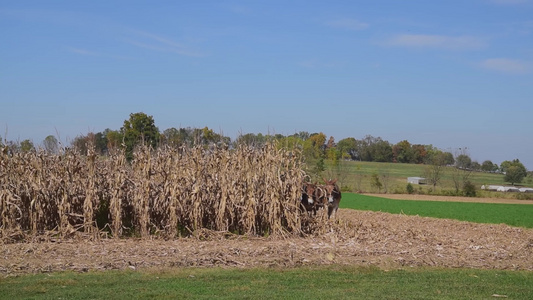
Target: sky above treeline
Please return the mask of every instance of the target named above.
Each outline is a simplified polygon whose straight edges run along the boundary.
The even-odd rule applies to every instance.
[[[505,160],[519,159],[530,171],[533,167],[533,0],[365,1],[133,1],[0,1],[0,137],[9,140],[31,139],[37,146],[49,135],[54,135],[66,144],[77,136],[109,129],[118,130],[131,113],[142,112],[152,116],[161,131],[173,127],[208,127],[233,139],[240,133],[293,134],[301,131],[322,132],[338,141],[349,136],[360,140],[366,135],[383,138],[393,144],[406,139],[413,144],[429,144],[452,153],[465,148],[471,157],[481,163],[488,159],[498,164]]]

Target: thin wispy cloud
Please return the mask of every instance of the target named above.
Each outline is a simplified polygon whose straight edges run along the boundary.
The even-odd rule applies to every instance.
[[[484,60],[480,64],[480,66],[485,69],[509,74],[523,74],[528,73],[531,69],[531,64],[527,62],[519,60],[504,58],[492,58]]]
[[[302,61],[297,64],[301,67],[303,67],[309,69],[313,69],[317,68],[317,61],[315,60],[305,60],[307,61]]]
[[[383,43],[390,46],[418,48],[431,48],[453,50],[473,50],[482,48],[486,46],[485,40],[477,37],[467,36],[457,36],[435,35],[413,34],[401,34],[393,37]]]
[[[71,47],[68,47],[68,49],[70,52],[82,55],[91,56],[100,56],[100,54],[95,52],[84,49]]]
[[[185,56],[196,57],[201,57],[206,55],[197,51],[193,50],[188,46],[165,37],[151,33],[143,31],[136,31],[137,37],[136,39],[129,39],[125,41],[130,44],[142,48],[154,51],[163,52],[173,53]]]
[[[121,60],[127,60],[131,59],[130,57],[115,55],[106,54],[88,50],[86,49],[74,47],[66,47],[69,52],[84,56],[100,57],[105,58],[109,58]]]
[[[329,21],[325,23],[328,26],[334,28],[343,29],[347,30],[358,31],[366,29],[369,27],[369,24],[354,19],[348,18],[341,18],[343,19],[338,19]]]
[[[511,5],[527,3],[530,1],[526,0],[491,0],[489,1],[496,4]]]
[[[316,59],[310,59],[308,60],[298,62],[298,65],[301,67],[308,69],[331,68],[340,66],[338,65],[340,64],[332,63],[322,62]]]
[[[251,13],[251,10],[247,7],[239,5],[235,5],[230,7],[230,11],[237,14],[248,15]]]

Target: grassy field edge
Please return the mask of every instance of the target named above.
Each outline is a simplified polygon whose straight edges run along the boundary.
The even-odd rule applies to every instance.
[[[166,299],[204,299],[208,298],[227,299],[257,298],[264,299],[340,298],[363,299],[457,299],[466,297],[470,299],[485,299],[498,296],[520,299],[533,299],[533,272],[491,270],[424,268],[385,270],[374,267],[361,267],[333,265],[320,267],[304,267],[284,269],[279,268],[271,269],[262,268],[256,269],[189,268],[157,270],[92,272],[84,273],[67,272],[48,274],[25,275],[0,279],[0,294],[7,299],[49,299],[53,298],[72,299],[101,299],[105,298],[120,299],[161,298]]]
[[[340,207],[361,210],[379,211],[397,214],[416,215],[427,217],[443,218],[480,223],[506,224],[512,226],[533,228],[533,205],[492,203],[455,202],[449,201],[445,202],[414,200],[401,200],[350,193],[343,193]]]

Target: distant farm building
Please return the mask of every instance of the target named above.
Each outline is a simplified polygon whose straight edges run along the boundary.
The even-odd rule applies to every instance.
[[[483,190],[494,191],[498,191],[498,189],[503,188],[503,186],[495,185],[490,185],[486,186],[485,185],[481,186],[482,191]]]
[[[484,190],[492,191],[507,192],[518,192],[533,193],[533,188],[519,188],[512,186],[489,185],[486,186],[482,184],[481,189]]]
[[[408,177],[407,182],[413,184],[426,184],[427,182],[426,183],[426,178],[418,177]]]
[[[503,192],[520,192],[520,190],[518,188],[514,187],[504,187],[506,186],[498,188],[498,191]]]

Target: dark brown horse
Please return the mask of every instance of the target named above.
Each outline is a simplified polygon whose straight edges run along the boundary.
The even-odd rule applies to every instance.
[[[302,191],[301,202],[302,210],[315,215],[317,210],[315,194],[317,187],[316,182],[315,184],[309,183],[307,183],[307,182],[303,184]]]
[[[327,198],[327,191],[325,185],[318,185],[316,181],[315,183],[304,183],[302,191],[301,204],[303,210],[316,216],[317,211],[327,206],[328,201]]]
[[[328,210],[328,217],[329,219],[334,212],[335,214],[335,218],[341,199],[341,191],[339,187],[336,183],[337,179],[332,180],[328,180],[324,179],[325,183],[324,190],[325,188]]]

